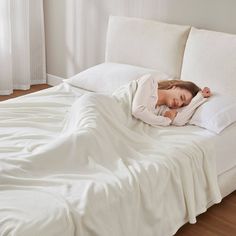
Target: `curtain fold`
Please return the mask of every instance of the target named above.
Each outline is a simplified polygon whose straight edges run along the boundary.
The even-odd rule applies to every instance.
[[[106,33],[109,16],[114,15],[133,17],[138,17],[150,19],[158,19],[160,0],[87,0],[64,0],[65,8],[64,24],[65,30],[65,62],[63,65],[64,73],[61,77],[69,77],[96,64],[104,62],[105,54]],[[54,64],[54,62],[49,61],[49,64]],[[60,59],[57,58],[58,65]]]
[[[45,52],[44,28],[43,7],[43,0],[1,0],[0,3],[0,74],[0,95],[6,95],[12,93],[14,89],[29,89],[31,84],[39,84],[46,83]]]

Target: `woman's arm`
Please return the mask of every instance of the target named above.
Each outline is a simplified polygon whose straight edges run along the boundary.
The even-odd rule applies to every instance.
[[[155,127],[158,126],[167,126],[171,124],[172,120],[170,118],[158,115],[156,115],[147,109],[145,106],[141,105],[137,107],[133,109],[132,108],[132,113],[134,117],[141,120],[146,123]]]
[[[177,114],[172,123],[174,125],[178,126],[182,126],[186,124],[190,119],[197,108],[198,107],[206,101],[207,99],[204,94],[203,91],[199,91],[197,95],[191,100],[190,104],[182,108],[178,109],[178,110]]]
[[[150,76],[146,76],[142,78],[138,81],[138,86],[135,94],[133,99],[132,108],[132,115],[136,118],[141,120],[148,124],[152,125],[153,126],[169,126],[172,121],[170,118],[162,116],[155,115],[150,109],[150,99],[152,91],[157,87],[156,85],[157,81],[152,78],[151,79],[151,74]],[[153,97],[154,101],[152,102],[156,103],[156,97]]]

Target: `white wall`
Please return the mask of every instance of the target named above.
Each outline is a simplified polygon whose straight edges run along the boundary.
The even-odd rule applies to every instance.
[[[62,77],[66,77],[66,73],[65,66],[67,60],[65,44],[65,21],[66,23],[65,16],[65,0],[44,0],[44,5],[45,27],[45,31],[46,51],[47,73],[60,76]]]
[[[200,28],[202,28],[236,34],[236,0],[161,0],[160,8],[161,8],[159,19],[169,22],[174,22],[180,24],[186,24],[194,26]]]
[[[192,25],[196,27],[232,33],[236,33],[236,1],[234,0],[44,0],[46,43],[47,73],[66,78],[71,76],[89,67],[104,61],[105,39],[107,24],[109,15],[121,15],[139,17],[150,19],[155,19],[171,23]]]

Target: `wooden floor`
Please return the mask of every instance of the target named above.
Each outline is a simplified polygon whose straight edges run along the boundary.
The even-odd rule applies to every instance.
[[[30,89],[28,90],[14,90],[14,93],[10,95],[0,95],[0,101],[6,100],[12,98],[19,96],[20,96],[34,92],[44,89],[51,87],[52,86],[50,86],[46,84],[41,84],[39,85],[32,85]]]
[[[176,236],[232,236],[236,236],[236,190],[234,192],[222,200],[220,204],[215,205],[210,208],[204,213],[197,217],[197,223],[193,225],[189,224],[184,225],[177,233]]]
[[[225,198],[223,200],[220,204],[215,205],[208,209],[208,211],[204,213],[197,217],[197,223],[193,225],[189,224],[184,225],[176,234],[175,236],[236,236],[236,191],[231,194]],[[6,96],[0,96],[0,101],[30,93],[44,89],[51,86],[46,85],[36,85],[32,86],[30,90],[22,91],[16,90],[12,95]]]

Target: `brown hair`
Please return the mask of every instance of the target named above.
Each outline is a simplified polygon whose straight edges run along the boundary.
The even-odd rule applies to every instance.
[[[163,90],[167,90],[173,88],[175,86],[184,89],[188,90],[192,95],[193,98],[201,89],[197,86],[197,85],[190,81],[176,80],[163,80],[158,82],[158,89]]]

